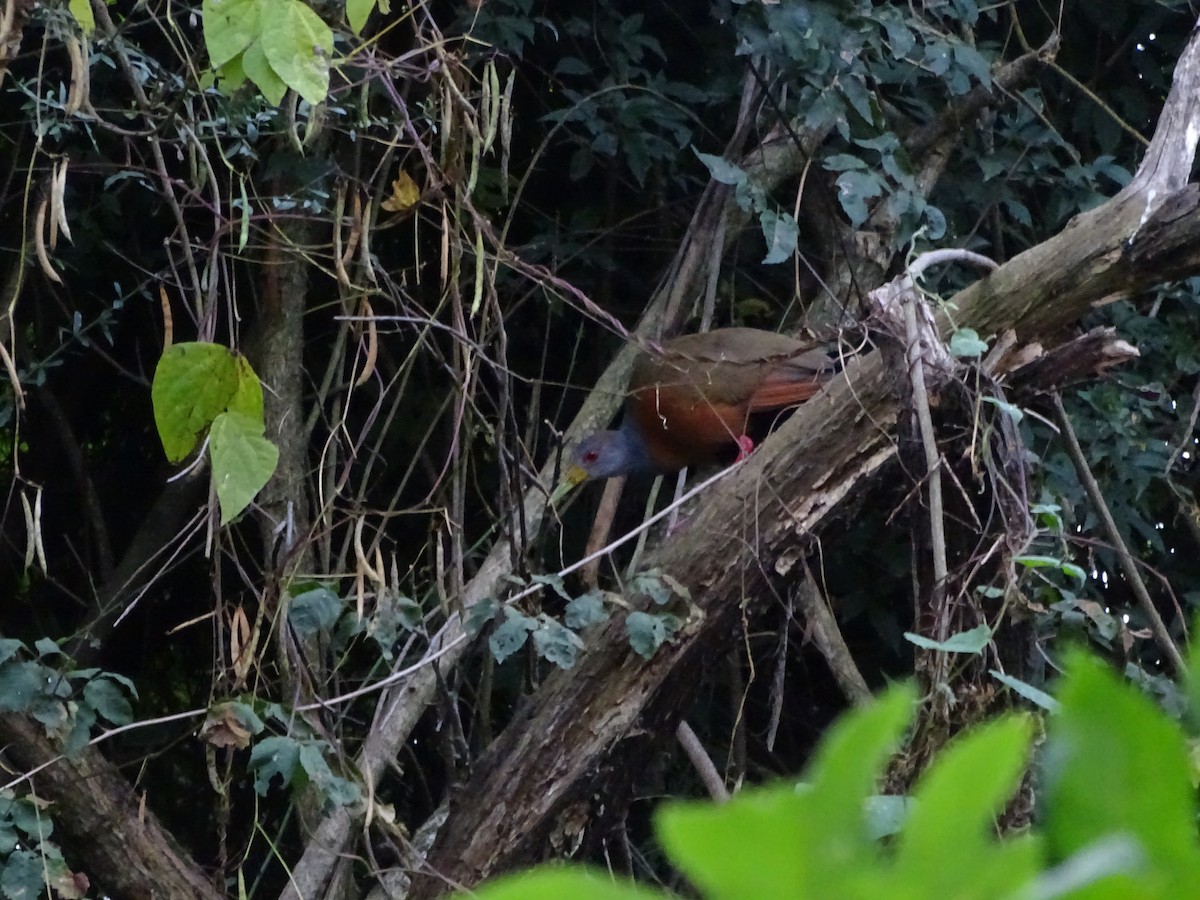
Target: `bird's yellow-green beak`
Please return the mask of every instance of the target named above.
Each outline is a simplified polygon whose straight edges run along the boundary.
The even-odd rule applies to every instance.
[[[588,478],[587,472],[577,465],[571,465],[564,471],[560,481],[550,495],[549,502],[554,506]]]

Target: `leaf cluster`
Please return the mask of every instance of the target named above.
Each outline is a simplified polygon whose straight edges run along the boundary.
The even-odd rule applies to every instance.
[[[93,667],[75,669],[56,643],[47,637],[37,640],[32,651],[18,639],[0,638],[0,712],[26,713],[43,725],[48,735],[61,743],[66,754],[75,753],[87,743],[97,722],[102,720],[115,727],[132,722],[132,706],[129,700],[139,697],[134,683],[123,675]]]
[[[42,896],[49,889],[52,896],[67,900],[77,900],[87,896],[89,882],[85,874],[71,872],[58,845],[53,839],[54,825],[48,803],[33,796],[16,796],[11,790],[0,791],[0,859],[4,860],[0,878],[0,894],[7,900],[21,900]]]

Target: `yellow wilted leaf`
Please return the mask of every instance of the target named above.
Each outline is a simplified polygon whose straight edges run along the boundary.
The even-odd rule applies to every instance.
[[[392,195],[382,202],[382,208],[390,212],[403,212],[416,205],[420,197],[420,190],[412,178],[405,171],[401,171],[398,178],[392,182]]]

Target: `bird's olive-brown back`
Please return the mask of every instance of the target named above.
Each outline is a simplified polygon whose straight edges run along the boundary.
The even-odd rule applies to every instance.
[[[830,360],[825,352],[812,343],[772,332],[749,328],[726,328],[705,333],[684,335],[664,343],[662,355],[642,353],[635,364],[630,383],[631,394],[649,386],[668,387],[683,395],[694,394],[713,404],[741,406],[750,404],[757,388],[768,376],[786,381],[804,381],[816,378],[829,368]]]

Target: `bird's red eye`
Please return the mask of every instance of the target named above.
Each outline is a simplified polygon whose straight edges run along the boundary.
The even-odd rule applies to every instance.
[[[584,453],[583,458],[584,463],[595,463],[598,459],[598,454],[595,450],[591,450]]]

